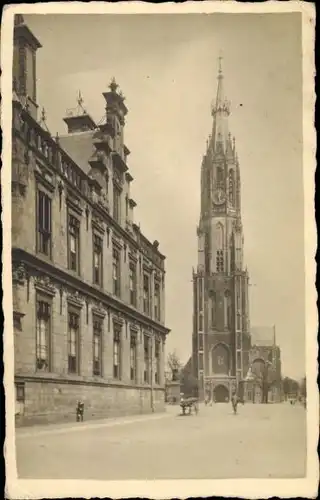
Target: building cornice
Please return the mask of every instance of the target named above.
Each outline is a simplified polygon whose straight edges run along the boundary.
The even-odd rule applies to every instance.
[[[119,300],[114,296],[96,288],[84,281],[79,277],[72,274],[56,266],[52,263],[44,260],[19,248],[12,248],[12,260],[22,266],[25,264],[33,273],[44,273],[56,280],[58,284],[75,289],[96,301],[101,302],[108,309],[112,309],[117,312],[119,311],[127,316],[140,323],[145,327],[154,329],[156,331],[165,335],[169,334],[170,330],[154,320]]]
[[[134,384],[116,381],[113,381],[112,378],[94,377],[73,376],[67,375],[59,376],[55,373],[45,372],[47,373],[15,373],[15,382],[42,382],[60,384],[66,385],[70,384],[75,385],[85,385],[119,388],[131,388],[146,390],[150,390],[151,386],[147,384]],[[152,390],[164,391],[164,385],[155,385]]]

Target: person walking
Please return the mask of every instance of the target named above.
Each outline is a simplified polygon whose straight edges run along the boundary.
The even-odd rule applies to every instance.
[[[237,408],[239,400],[237,395],[236,392],[233,392],[231,399],[233,410],[233,411],[236,416],[237,412]]]

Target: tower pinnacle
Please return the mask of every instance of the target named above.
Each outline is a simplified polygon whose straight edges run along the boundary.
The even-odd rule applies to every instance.
[[[222,56],[220,53],[218,60],[218,74],[217,78],[218,80],[216,98],[215,104],[212,107],[213,126],[212,133],[212,145],[213,151],[216,151],[218,143],[223,146],[224,150],[226,149],[226,145],[228,140],[229,133],[228,128],[228,117],[230,113],[230,105],[229,101],[225,98],[223,81],[224,83],[224,78],[222,70]]]
[[[219,67],[218,74],[222,76],[220,77],[223,77],[222,72],[222,60],[223,58],[221,52],[220,53],[220,54],[218,58],[219,63]]]

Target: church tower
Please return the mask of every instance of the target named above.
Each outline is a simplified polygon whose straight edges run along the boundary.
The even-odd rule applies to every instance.
[[[200,398],[207,396],[218,401],[227,401],[235,388],[241,394],[242,382],[247,373],[249,361],[250,337],[248,294],[248,273],[243,261],[243,249],[244,241],[241,214],[241,191],[240,170],[235,141],[229,130],[230,103],[224,96],[224,81],[220,57],[216,99],[212,107],[213,125],[201,167],[201,205],[199,225],[197,229],[198,243],[198,268],[193,272],[194,304],[192,358],[193,374],[199,381]]]

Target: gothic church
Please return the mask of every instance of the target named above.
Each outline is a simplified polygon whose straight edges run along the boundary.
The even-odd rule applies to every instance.
[[[200,398],[208,396],[218,402],[228,401],[232,390],[237,388],[240,392],[249,367],[250,334],[248,296],[249,277],[243,261],[243,248],[244,242],[241,215],[241,188],[239,163],[234,140],[229,131],[228,124],[230,105],[224,94],[224,80],[220,58],[216,100],[212,108],[213,126],[201,167],[201,208],[199,225],[197,229],[198,243],[198,267],[193,273],[194,303],[192,353],[192,366],[193,374],[199,381]]]

